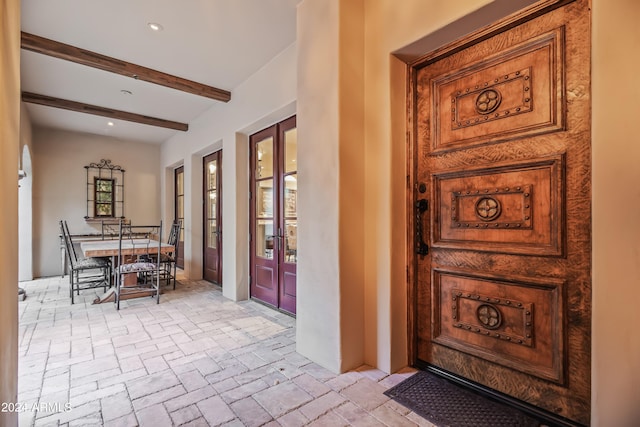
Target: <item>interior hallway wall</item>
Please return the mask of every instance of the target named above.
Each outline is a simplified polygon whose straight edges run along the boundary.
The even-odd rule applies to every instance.
[[[321,1],[305,0],[298,7],[297,41],[298,47],[298,117],[298,198],[297,339],[297,352],[335,372],[345,370],[345,357],[350,365],[362,360],[361,346],[352,346],[348,355],[342,349],[348,315],[344,312],[341,291],[343,286],[340,275],[342,254],[340,248],[341,233],[347,239],[351,231],[340,227],[340,187],[342,178],[340,174],[340,65],[340,0]],[[362,317],[354,317],[362,311],[362,297],[352,302],[354,319],[360,330],[350,330],[357,343],[362,341]],[[352,290],[362,286],[361,279],[356,278],[356,282],[351,283]],[[359,250],[354,256],[362,256]],[[353,141],[358,146],[361,141]]]
[[[18,370],[18,304],[17,299],[18,263],[18,176],[20,129],[20,2],[16,0],[0,0],[0,80],[1,84],[0,89],[0,199],[3,207],[0,211],[0,284],[0,402],[17,402]],[[0,411],[0,426],[13,427],[18,425],[18,413]]]
[[[67,220],[71,234],[101,232],[100,223],[86,223],[87,204],[86,165],[99,162],[103,159],[109,159],[113,165],[120,165],[125,171],[124,215],[135,224],[158,224],[161,218],[160,201],[160,145],[120,140],[106,136],[36,128],[33,135],[33,165],[34,173],[33,194],[34,276],[41,277],[61,274],[61,261],[59,220]]]
[[[592,374],[592,426],[640,426],[640,409],[638,391],[640,380],[640,311],[634,305],[640,283],[640,189],[638,185],[640,181],[640,143],[636,126],[640,112],[640,86],[636,74],[640,64],[637,47],[640,43],[640,3],[636,0],[592,0],[593,10],[592,81],[593,209],[593,311]]]

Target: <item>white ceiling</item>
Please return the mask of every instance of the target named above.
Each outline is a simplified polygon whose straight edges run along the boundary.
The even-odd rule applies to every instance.
[[[97,1],[77,0],[22,0],[22,31],[26,32],[229,91],[233,100],[233,90],[277,54],[296,40],[296,6],[301,0],[122,0]],[[35,93],[185,123],[189,123],[219,101],[206,98],[28,51],[21,50],[22,91]],[[165,141],[178,131],[32,104],[26,104],[34,126],[108,135],[121,139],[157,143]],[[146,25],[150,22],[161,23],[163,31],[153,32]],[[120,90],[132,91],[132,95],[123,95]],[[110,121],[114,122],[113,128],[106,124]]]

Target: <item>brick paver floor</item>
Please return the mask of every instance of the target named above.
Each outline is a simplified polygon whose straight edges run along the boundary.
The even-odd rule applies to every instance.
[[[383,391],[413,374],[412,368],[390,375],[366,366],[338,376],[295,352],[295,319],[252,301],[233,302],[223,297],[219,288],[203,281],[180,281],[176,290],[166,289],[158,306],[150,297],[123,301],[119,312],[112,303],[92,305],[97,291],[82,291],[74,306],[70,303],[67,278],[53,277],[20,283],[29,296],[19,306],[19,426],[153,426],[343,426],[433,426],[425,420],[383,395]]]

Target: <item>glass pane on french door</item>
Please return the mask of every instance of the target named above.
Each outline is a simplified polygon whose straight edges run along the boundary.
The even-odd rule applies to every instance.
[[[256,235],[255,242],[255,246],[256,256],[269,259],[273,259],[277,249],[274,208],[274,182],[273,178],[274,170],[274,140],[272,136],[256,143],[255,172],[256,181],[255,184],[255,231]]]
[[[217,176],[217,160],[214,159],[208,162],[206,166],[206,191],[207,195],[206,199],[207,209],[207,224],[208,232],[207,247],[213,249],[217,248],[218,235],[217,222],[216,220],[217,216],[217,204],[218,200],[217,195],[217,184],[216,180]]]
[[[181,268],[184,268],[184,194],[184,167],[182,166],[174,170],[175,199],[174,214],[174,219],[177,221],[181,221],[182,226],[179,234],[178,243],[178,251],[176,261],[176,265]]]
[[[276,247],[276,235],[274,226],[273,185],[273,178],[256,182],[256,239],[256,255],[265,258],[273,258]]]
[[[284,176],[283,180],[284,196],[284,204],[283,208],[284,216],[284,238],[285,242],[284,255],[284,262],[292,263],[296,263],[297,259],[297,158],[297,127],[284,131]]]
[[[216,220],[209,220],[208,223],[208,236],[207,247],[211,249],[216,249],[217,247],[217,227]]]
[[[221,194],[222,189],[221,182],[222,151],[218,151],[204,157],[204,192],[203,196],[204,208],[204,268],[204,278],[209,281],[220,284],[222,279],[221,274],[222,249]]]

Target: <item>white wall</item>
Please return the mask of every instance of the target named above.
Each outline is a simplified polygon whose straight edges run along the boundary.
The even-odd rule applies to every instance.
[[[99,163],[101,159],[109,159],[115,165],[120,165],[125,171],[124,213],[126,218],[137,224],[157,223],[161,220],[160,199],[160,146],[129,141],[124,141],[105,136],[36,128],[33,134],[33,164],[34,174],[33,193],[34,273],[36,277],[58,275],[61,271],[59,236],[59,219],[67,220],[71,233],[91,233],[100,231],[100,225],[87,223],[84,218],[87,212],[86,191],[86,171],[84,166],[93,163]]]
[[[222,171],[223,276],[222,280],[223,294],[233,300],[247,299],[248,295],[249,250],[248,243],[248,135],[295,114],[296,73],[296,46],[291,45],[238,87],[232,90],[232,98],[229,103],[216,105],[190,124],[188,132],[177,134],[162,145],[161,159],[162,169],[162,204],[165,218],[173,218],[173,191],[172,170],[178,165],[185,165],[185,275],[191,279],[202,279],[203,236],[202,213],[202,157],[223,148]]]

